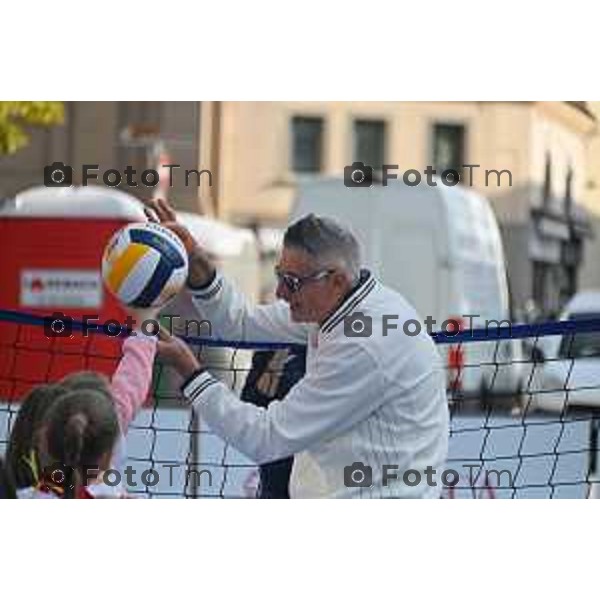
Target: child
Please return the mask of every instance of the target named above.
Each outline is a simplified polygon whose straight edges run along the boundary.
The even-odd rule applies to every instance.
[[[124,440],[130,424],[145,401],[151,384],[153,364],[156,348],[156,337],[143,335],[138,329],[143,321],[155,317],[157,309],[143,311],[127,309],[136,320],[135,334],[123,340],[122,357],[110,382],[105,376],[89,371],[77,372],[66,377],[58,384],[39,386],[33,389],[24,400],[11,431],[7,461],[13,472],[18,473],[17,487],[20,497],[31,497],[32,489],[40,484],[40,469],[39,442],[43,434],[43,425],[46,412],[54,403],[56,399],[69,390],[77,391],[93,389],[114,402],[119,424],[119,433],[117,447],[113,455],[113,467],[119,470],[124,469],[126,456]]]
[[[47,488],[34,490],[29,497],[38,498],[71,498],[90,499],[103,496],[93,493],[93,484],[101,479],[102,473],[110,467],[115,446],[120,430],[115,406],[111,398],[101,391],[87,388],[69,391],[57,399],[48,410],[45,416],[45,438],[41,444],[47,462],[43,465],[47,483]],[[88,479],[95,473],[91,486]],[[112,496],[121,497],[121,493]]]
[[[156,351],[157,337],[143,335],[136,329],[135,334],[125,339],[122,348],[122,357],[111,381],[102,375],[89,371],[85,371],[72,374],[64,378],[61,383],[71,389],[95,389],[100,391],[113,399],[119,422],[120,432],[117,448],[115,452],[113,467],[120,471],[125,468],[126,455],[125,448],[125,438],[128,432],[130,424],[134,419],[143,405],[148,395],[152,381],[154,359]],[[146,311],[144,319],[151,318]],[[135,321],[140,325],[140,317]],[[142,314],[138,310],[135,314]]]
[[[151,385],[154,359],[156,351],[157,336],[144,335],[140,329],[142,323],[146,320],[156,320],[159,309],[137,309],[127,308],[128,313],[132,315],[136,322],[136,326],[133,330],[132,335],[123,340],[122,351],[122,357],[111,380],[94,372],[84,371],[69,375],[63,379],[61,383],[75,389],[83,389],[91,387],[100,390],[113,398],[119,421],[121,432],[125,437],[130,424],[136,416],[147,397]]]
[[[12,473],[17,490],[37,485],[40,473],[39,455],[37,450],[40,442],[43,428],[44,416],[49,406],[53,404],[55,400],[67,391],[67,387],[57,384],[35,386],[23,400],[10,434],[5,460],[7,469]]]

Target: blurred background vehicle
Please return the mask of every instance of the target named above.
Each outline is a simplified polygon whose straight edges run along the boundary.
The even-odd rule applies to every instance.
[[[408,186],[400,180],[392,180],[385,186],[348,188],[340,179],[312,179],[302,183],[291,216],[292,221],[309,213],[332,217],[348,225],[361,241],[364,253],[364,263],[388,286],[401,292],[417,310],[425,327],[425,319],[434,318],[431,331],[441,331],[444,320],[457,321],[461,330],[488,326],[493,333],[499,324],[508,325],[511,318],[508,287],[502,241],[494,214],[486,198],[459,185],[452,187],[440,184],[435,187],[422,183],[416,186]],[[464,344],[446,344],[439,347],[447,366],[448,386],[455,398],[460,395],[478,396],[486,402],[491,394],[513,395],[519,392],[522,383],[521,360],[521,344],[519,340],[505,340],[497,342],[480,342]]]
[[[530,352],[536,362],[527,364],[527,378],[529,382],[526,387],[525,401],[528,410],[535,409],[556,412],[564,412],[572,408],[600,408],[600,331],[571,333],[560,336],[550,336],[541,338],[530,346]],[[568,303],[560,316],[560,320],[577,320],[600,319],[600,290],[585,290],[575,295]]]

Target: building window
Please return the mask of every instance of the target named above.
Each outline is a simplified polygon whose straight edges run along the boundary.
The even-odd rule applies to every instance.
[[[323,119],[319,117],[299,117],[292,118],[292,170],[297,173],[319,173],[322,169],[323,125]]]
[[[543,190],[543,203],[546,207],[550,204],[552,193],[552,161],[551,157],[549,153],[547,153],[546,156],[545,168]]]
[[[465,162],[464,152],[465,150],[465,127],[462,125],[440,124],[435,124],[433,132],[433,166],[439,176],[444,171],[450,169],[457,171],[462,179],[463,173],[463,166]]]
[[[565,211],[568,215],[572,213],[573,200],[572,191],[573,171],[572,167],[569,167],[566,177],[565,190]]]
[[[162,114],[164,102],[156,101],[125,101],[117,103],[119,128],[117,134],[116,144],[118,144],[119,150],[118,158],[121,170],[130,165],[139,173],[145,169],[155,167],[151,160],[149,149],[151,142],[147,144],[142,143],[139,138],[146,137],[156,141],[160,138]],[[127,131],[131,141],[126,141],[120,136]]]
[[[354,121],[354,148],[353,161],[358,161],[380,170],[385,161],[385,141],[386,130],[385,122],[381,120],[374,120],[358,119]]]

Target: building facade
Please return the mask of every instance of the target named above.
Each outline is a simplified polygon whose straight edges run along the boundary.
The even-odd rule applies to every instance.
[[[422,172],[428,167],[459,170],[464,182],[491,200],[503,233],[509,278],[516,309],[533,309],[545,316],[554,314],[578,288],[590,286],[594,280],[592,273],[598,249],[590,243],[593,233],[590,205],[597,206],[600,199],[590,199],[587,192],[590,145],[597,138],[595,113],[583,102],[217,102],[203,104],[203,123],[211,122],[211,134],[203,139],[201,155],[207,160],[203,165],[217,175],[209,203],[220,217],[239,223],[284,225],[299,180],[326,175],[341,176],[346,165],[358,160],[375,167],[384,163],[399,165],[399,172],[415,169]]]
[[[515,307],[522,310],[533,307],[544,316],[554,314],[577,288],[600,286],[600,275],[594,264],[600,256],[600,168],[600,140],[595,113],[600,114],[600,103],[567,102],[67,102],[65,125],[33,133],[31,145],[12,157],[0,157],[0,197],[9,196],[26,187],[43,183],[43,167],[58,160],[74,167],[74,183],[79,183],[81,164],[99,164],[100,171],[112,168],[123,171],[128,164],[139,172],[167,160],[182,167],[173,177],[173,187],[154,192],[169,196],[178,208],[212,215],[240,225],[284,227],[298,183],[306,178],[343,175],[344,167],[358,160],[376,168],[383,163],[398,164],[400,174],[412,168],[422,172],[428,167],[459,170],[463,182],[490,199],[500,223],[507,257],[507,268]],[[210,172],[210,177],[182,178],[184,169]],[[126,190],[142,196],[152,192],[142,187]]]
[[[136,171],[135,180],[139,182],[140,175],[145,169],[152,168],[163,158],[174,164],[182,164],[181,169],[173,169],[172,188],[159,190],[171,195],[181,207],[194,211],[201,211],[199,187],[194,177],[188,178],[192,185],[185,186],[184,169],[197,169],[199,163],[201,103],[195,102],[65,102],[65,120],[63,125],[45,129],[31,129],[31,144],[13,156],[0,156],[0,198],[9,197],[28,187],[43,184],[44,167],[55,162],[61,162],[73,168],[73,183],[81,184],[83,164],[99,165],[98,174],[114,168],[123,173],[128,165]],[[152,195],[153,189],[141,185],[137,187],[126,187],[127,191],[142,197]],[[119,187],[125,187],[125,179]]]
[[[587,165],[587,173],[582,200],[591,220],[594,237],[588,240],[585,249],[585,255],[580,275],[582,283],[588,288],[600,289],[600,269],[598,265],[600,257],[600,135],[593,135],[588,146]],[[588,107],[594,115],[600,124],[600,102],[586,102]]]

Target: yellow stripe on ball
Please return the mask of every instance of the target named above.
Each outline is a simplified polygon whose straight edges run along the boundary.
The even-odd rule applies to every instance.
[[[150,251],[149,247],[142,244],[131,243],[121,255],[116,258],[111,268],[106,280],[106,284],[113,292],[117,293],[122,283],[137,263],[146,253]]]

